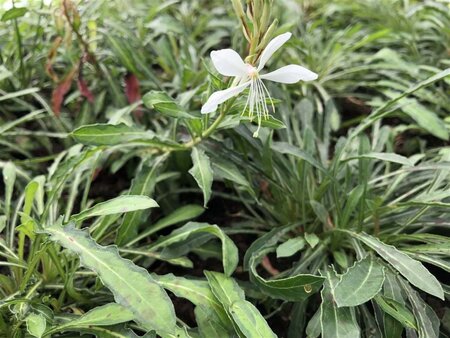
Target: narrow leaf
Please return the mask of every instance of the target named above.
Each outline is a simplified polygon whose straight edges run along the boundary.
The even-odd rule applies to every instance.
[[[231,275],[235,269],[238,263],[238,250],[233,242],[217,225],[213,225],[206,223],[189,222],[184,226],[175,230],[169,235],[159,239],[148,248],[151,250],[155,250],[163,247],[165,251],[169,245],[187,240],[191,235],[204,233],[213,235],[219,238],[222,243],[222,256],[224,271],[226,275]]]
[[[376,238],[364,233],[356,233],[348,231],[347,233],[361,241],[374,250],[384,259],[389,263],[407,279],[412,284],[424,291],[441,299],[444,299],[444,293],[441,285],[439,282],[420,262],[413,259],[406,254],[398,250],[393,246],[387,245]]]
[[[117,125],[109,124],[97,124],[82,126],[74,130],[71,135],[78,142],[87,145],[95,145],[99,146],[104,145],[115,145],[129,142],[134,140],[149,139],[153,139],[155,136],[153,132],[140,130],[122,123]]]
[[[247,338],[273,337],[277,337],[273,332],[269,326],[266,321],[253,304],[245,300],[240,300],[233,303],[230,307],[230,313],[234,321],[242,332]]]
[[[288,257],[293,255],[304,248],[305,244],[305,241],[303,237],[295,237],[297,238],[292,238],[290,239],[278,246],[276,250],[277,258],[284,257]]]
[[[166,157],[160,157],[155,160],[152,166],[148,166],[144,165],[134,179],[131,186],[129,194],[133,195],[152,196],[156,184],[157,174],[161,165]],[[129,242],[137,236],[139,227],[146,217],[147,219],[150,212],[146,209],[140,209],[135,211],[127,213],[124,217],[117,231],[116,243],[120,246]]]
[[[408,328],[417,329],[414,316],[406,307],[393,299],[383,296],[379,295],[375,297],[375,302],[379,305],[382,310],[394,318],[401,323],[404,327]]]
[[[132,195],[123,195],[107,201],[99,203],[90,208],[85,210],[78,214],[72,215],[71,220],[79,222],[91,217],[111,215],[114,214],[131,212],[131,211],[147,209],[149,208],[158,207],[158,204],[152,199],[146,196]]]
[[[297,147],[294,146],[286,142],[274,142],[272,145],[272,149],[282,154],[288,154],[296,157],[305,161],[310,164],[314,167],[322,171],[326,171],[325,170],[321,164],[321,163],[316,160],[313,156]]]
[[[13,7],[5,12],[2,16],[1,19],[2,22],[5,22],[11,20],[16,19],[23,16],[27,13],[28,9],[24,7]]]
[[[335,298],[333,292],[338,282],[338,278],[333,271],[329,270],[325,273],[327,278],[321,293],[322,298],[321,311],[321,326],[322,338],[338,338],[359,337],[361,336],[361,332],[351,308],[338,308],[335,302]]]
[[[410,167],[414,165],[409,159],[403,156],[393,153],[384,153],[370,152],[372,153],[363,154],[353,157],[348,158],[347,160],[357,159],[361,158],[374,159],[401,164]]]
[[[243,291],[236,282],[235,280],[220,273],[215,272],[205,271],[207,279],[213,293],[223,306],[245,337],[257,338],[262,337],[276,337],[268,325],[264,318],[254,306],[249,302],[245,300],[245,295]]]
[[[195,117],[187,113],[180,107],[178,105],[167,93],[160,91],[152,91],[144,95],[143,100],[145,106],[149,108],[153,108],[161,114],[175,118],[193,118]]]
[[[97,307],[91,310],[77,318],[74,318],[67,322],[61,325],[54,330],[61,331],[70,328],[88,326],[102,326],[113,325],[125,322],[132,321],[134,318],[134,314],[129,310],[125,307],[119,304],[115,303],[110,303],[105,305]]]
[[[204,203],[205,208],[211,196],[211,190],[213,179],[213,173],[210,162],[209,158],[204,151],[194,147],[192,150],[191,155],[193,166],[188,172],[193,176],[201,190],[203,191]]]

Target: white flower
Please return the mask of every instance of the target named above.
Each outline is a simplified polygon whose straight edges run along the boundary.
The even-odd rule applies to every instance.
[[[218,105],[242,92],[248,87],[250,87],[249,93],[244,111],[249,107],[249,115],[251,119],[256,112],[258,123],[258,128],[254,135],[256,138],[261,125],[262,118],[268,119],[269,115],[269,109],[267,106],[267,97],[271,103],[272,101],[270,94],[262,80],[268,80],[281,83],[292,84],[301,80],[305,81],[309,81],[317,79],[317,74],[305,68],[298,65],[288,65],[266,74],[260,74],[260,72],[273,54],[290,38],[292,34],[288,32],[280,35],[271,40],[261,54],[259,61],[258,67],[249,64],[244,62],[237,52],[231,49],[224,49],[211,52],[211,58],[215,67],[221,75],[235,77],[234,85],[227,89],[215,92],[211,95],[201,109],[201,113],[205,114],[217,111]]]

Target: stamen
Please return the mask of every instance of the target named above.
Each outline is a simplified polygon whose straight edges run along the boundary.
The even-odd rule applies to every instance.
[[[270,93],[265,85],[263,81],[261,81],[261,83],[263,87],[263,88],[268,96],[272,107],[273,112],[275,112],[275,109],[272,97],[271,97]],[[266,116],[269,117],[269,116],[270,115]]]

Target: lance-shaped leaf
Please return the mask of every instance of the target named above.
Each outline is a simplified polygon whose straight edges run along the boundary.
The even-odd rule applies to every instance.
[[[372,152],[364,154],[363,154],[356,156],[347,158],[347,160],[360,159],[360,158],[367,159],[373,159],[380,160],[386,162],[391,162],[401,164],[409,167],[414,165],[409,159],[403,156],[399,155],[395,153],[383,153]]]
[[[201,337],[204,338],[212,337],[235,338],[236,336],[233,327],[224,326],[219,320],[215,312],[209,307],[202,305],[197,305],[194,310],[196,321],[198,325],[198,329]]]
[[[156,135],[151,131],[142,130],[122,124],[95,124],[82,126],[73,131],[70,135],[78,142],[86,145],[103,146],[125,145],[130,143],[137,144],[141,144],[144,146],[151,146],[164,149],[168,148],[173,149],[184,149],[183,146],[172,141]]]
[[[79,222],[91,217],[111,215],[113,214],[124,213],[156,207],[159,205],[152,199],[146,196],[132,195],[123,195],[107,201],[99,203],[90,208],[85,210],[78,214],[72,215],[71,220]]]
[[[151,167],[144,165],[135,178],[132,183],[129,194],[134,195],[151,196],[156,184],[158,170],[166,157],[159,157]],[[116,244],[122,246],[137,237],[139,227],[145,218],[148,217],[149,211],[145,209],[141,209],[127,213],[124,217],[122,222],[118,229],[117,233]]]
[[[323,283],[325,277],[306,274],[299,274],[284,278],[267,280],[260,276],[257,271],[257,266],[268,253],[276,251],[277,243],[285,233],[293,227],[291,226],[274,229],[262,236],[253,243],[247,251],[244,258],[244,268],[250,270],[250,280],[259,287],[262,292],[274,298],[289,301],[300,301],[304,300],[319,290]]]
[[[193,118],[195,117],[187,113],[176,103],[174,99],[170,97],[167,93],[160,91],[151,91],[144,95],[143,100],[145,107],[152,108],[164,115],[166,115],[175,118]]]
[[[196,306],[196,318],[198,314],[203,319],[207,318],[224,330],[218,330],[221,331],[234,332],[232,323],[221,304],[213,294],[206,280],[193,279],[189,279],[181,277],[177,277],[172,274],[168,274],[162,276],[152,275],[157,282],[164,288],[174,293],[178,297],[187,299]],[[206,321],[200,323],[198,321],[199,328],[208,331],[211,329],[209,324],[208,326]],[[202,309],[197,310],[198,306]]]
[[[204,201],[205,208],[211,196],[211,188],[213,180],[213,172],[211,167],[210,160],[203,150],[194,147],[192,150],[191,155],[193,166],[188,172],[193,176],[203,193]]]
[[[357,233],[345,231],[362,242],[374,250],[384,259],[389,263],[407,279],[412,284],[422,290],[441,299],[444,299],[444,293],[441,285],[437,279],[418,261],[415,260],[404,253],[396,249],[394,246],[388,245],[373,237],[365,233]]]
[[[222,243],[222,256],[224,271],[226,275],[231,275],[235,269],[238,263],[238,250],[233,242],[218,226],[205,223],[189,222],[184,226],[175,230],[169,235],[161,238],[154,243],[149,248],[151,251],[161,248],[165,248],[169,245],[187,240],[191,235],[205,233],[218,237]]]
[[[327,278],[321,293],[322,297],[321,312],[321,330],[323,338],[337,338],[360,337],[361,335],[360,329],[354,316],[353,309],[351,308],[338,308],[335,302],[334,290],[338,281],[338,279],[333,270],[328,270],[325,274]]]
[[[276,337],[264,318],[254,306],[249,302],[245,300],[245,295],[243,291],[239,286],[235,280],[220,273],[215,272],[205,271],[207,279],[213,293],[222,305],[244,336],[250,338],[269,337]]]
[[[85,231],[75,229],[73,223],[64,228],[54,225],[44,230],[51,235],[51,239],[79,256],[80,261],[83,265],[97,274],[107,288],[113,293],[115,301],[132,312],[136,321],[148,330],[156,330],[159,334],[171,333],[175,332],[176,320],[174,309],[169,297],[159,284],[155,282],[146,270],[136,265],[129,260],[120,257],[116,248],[112,246],[106,247],[99,246]]]
[[[414,316],[405,306],[398,302],[393,299],[379,295],[377,295],[374,299],[383,311],[394,318],[399,322],[405,327],[408,328],[417,329]]]
[[[11,202],[14,186],[14,185],[16,178],[16,168],[12,162],[7,162],[9,163],[6,163],[3,169],[3,179],[5,190],[4,206],[4,210],[7,220],[9,217],[9,215],[11,207]]]
[[[78,317],[73,317],[67,318],[67,322],[66,322],[51,330],[51,332],[56,332],[68,330],[71,328],[75,328],[95,326],[108,326],[126,322],[134,320],[134,314],[129,310],[125,307],[119,304],[115,303],[109,303],[95,308],[82,315]]]
[[[419,293],[414,290],[406,281],[401,278],[397,278],[400,282],[402,287],[405,291],[407,295],[411,305],[414,315],[418,329],[418,336],[421,337],[432,338],[436,338],[441,337],[439,328],[440,326],[440,322],[439,318],[431,307],[420,297]]]
[[[307,274],[299,274],[289,277],[284,278],[267,280],[259,275],[256,268],[266,254],[275,251],[273,247],[272,249],[261,251],[257,254],[253,255],[250,260],[250,280],[260,288],[262,292],[273,298],[289,301],[303,301],[321,289],[324,279],[324,277]]]
[[[86,145],[114,145],[128,142],[133,140],[142,139],[151,139],[156,135],[151,131],[145,131],[134,128],[121,123],[116,125],[112,124],[97,124],[81,126],[73,131],[71,135],[76,141]]]
[[[380,264],[371,256],[367,256],[367,257],[355,263],[355,265],[348,269],[346,273],[342,276],[334,291],[338,307],[353,306],[357,306],[362,304],[373,298],[381,290],[385,278],[384,267]]]

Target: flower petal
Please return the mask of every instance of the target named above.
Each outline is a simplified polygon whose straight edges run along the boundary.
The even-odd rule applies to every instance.
[[[218,107],[218,105],[224,102],[234,96],[242,92],[245,88],[249,86],[251,82],[250,81],[243,84],[233,87],[231,87],[225,90],[215,92],[208,98],[207,102],[203,105],[201,109],[201,113],[204,114],[210,113],[216,111]]]
[[[295,83],[301,80],[305,81],[309,81],[316,80],[318,76],[317,74],[301,66],[297,65],[289,65],[280,68],[272,72],[265,74],[261,75],[260,78],[276,82],[290,84]]]
[[[275,52],[285,43],[289,40],[292,35],[292,33],[288,32],[283,34],[279,35],[271,40],[263,51],[260,57],[258,68],[258,71],[260,71]]]
[[[235,51],[231,49],[223,49],[216,51],[212,51],[210,55],[213,63],[215,67],[219,73],[225,76],[235,76],[233,77],[241,76],[245,76],[247,73],[247,67],[242,59],[239,54]]]

